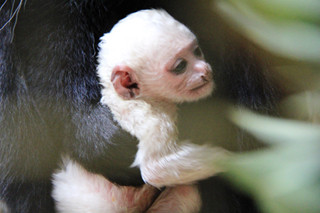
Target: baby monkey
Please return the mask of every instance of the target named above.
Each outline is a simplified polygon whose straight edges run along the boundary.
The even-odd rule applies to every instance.
[[[103,202],[89,208],[93,212],[122,212],[144,211],[148,208],[148,212],[198,212],[202,203],[197,189],[193,182],[209,177],[220,171],[214,162],[227,154],[223,149],[178,142],[178,134],[176,126],[177,114],[176,103],[195,101],[210,95],[214,86],[211,67],[205,60],[194,34],[185,26],[174,19],[166,11],[153,9],[139,11],[128,16],[117,23],[110,32],[102,36],[99,46],[98,65],[97,71],[102,87],[102,96],[101,103],[109,107],[115,119],[123,129],[138,138],[139,142],[135,159],[132,165],[140,168],[142,177],[146,184],[143,188],[118,187],[113,185],[101,176],[87,173],[81,166],[70,160],[63,170],[54,175],[54,188],[53,197],[58,201],[57,209],[63,212],[83,212],[74,210],[71,203],[88,207],[83,201],[68,197],[63,192],[69,191],[69,193],[80,194],[85,197],[87,192],[93,192],[90,184],[98,186],[100,192],[104,193],[99,199]],[[113,204],[112,196],[126,200],[131,191],[132,204],[125,201]],[[167,187],[153,203],[152,198],[155,192],[154,187],[158,188]],[[77,184],[85,183],[81,191],[72,186],[80,178],[84,179]]]

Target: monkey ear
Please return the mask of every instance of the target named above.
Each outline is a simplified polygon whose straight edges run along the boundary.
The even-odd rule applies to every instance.
[[[132,99],[139,95],[140,91],[135,73],[134,72],[130,67],[123,65],[118,65],[113,69],[111,77],[111,81],[113,84],[115,90],[118,94],[119,95],[125,99]]]

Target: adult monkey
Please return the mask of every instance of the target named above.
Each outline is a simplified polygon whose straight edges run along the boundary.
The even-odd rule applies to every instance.
[[[0,20],[1,25],[0,38],[0,62],[1,126],[0,135],[1,139],[0,156],[0,197],[10,207],[12,212],[53,212],[50,177],[59,162],[61,152],[68,153],[89,171],[101,174],[120,184],[135,185],[142,183],[138,170],[128,169],[133,159],[136,144],[127,141],[134,140],[114,123],[106,124],[105,120],[110,120],[110,114],[99,104],[100,90],[95,72],[95,55],[98,38],[118,20],[128,13],[147,7],[163,6],[168,10],[179,4],[179,8],[190,3],[177,1],[173,3],[164,1],[73,1],[59,0],[52,2],[33,0],[16,2],[7,0],[1,7]],[[274,91],[264,76],[255,71],[260,68],[260,64],[242,52],[223,58],[226,62],[216,68],[224,68],[222,73],[227,73],[227,77],[223,75],[216,82],[227,88],[227,96],[251,106],[269,109],[274,100]],[[239,212],[243,206],[236,194],[224,184],[221,186],[218,180],[202,182],[213,188],[207,196],[203,199],[213,206],[206,208],[206,202],[203,208],[225,212]],[[126,159],[119,155],[120,145],[131,151]],[[192,9],[199,4],[195,1],[191,3]],[[106,141],[111,141],[119,145],[114,147]],[[241,84],[233,84],[234,78]],[[202,17],[197,14],[194,20]],[[229,77],[237,74],[237,78]],[[104,132],[109,128],[109,133]],[[203,194],[208,194],[204,189]],[[214,38],[208,38],[214,42]]]

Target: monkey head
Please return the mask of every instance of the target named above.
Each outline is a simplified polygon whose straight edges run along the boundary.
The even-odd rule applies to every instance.
[[[172,102],[196,101],[207,96],[212,92],[214,83],[213,83],[211,66],[205,61],[204,56],[199,46],[195,35],[185,26],[171,17],[168,13],[162,10],[144,10],[130,15],[125,18],[115,25],[111,32],[102,37],[100,45],[100,55],[99,62],[101,67],[98,72],[103,86],[113,88],[118,95],[124,99],[141,99],[146,100],[151,99]]]

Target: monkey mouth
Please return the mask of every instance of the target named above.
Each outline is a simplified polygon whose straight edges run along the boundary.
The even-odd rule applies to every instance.
[[[205,81],[204,83],[195,87],[190,90],[191,91],[193,92],[199,90],[208,85],[210,81]]]

